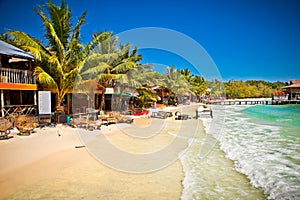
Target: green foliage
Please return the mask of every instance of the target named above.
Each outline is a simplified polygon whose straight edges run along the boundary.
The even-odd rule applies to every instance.
[[[190,80],[189,82],[190,84],[193,88],[193,93],[197,95],[205,94],[207,89],[208,88],[207,83],[203,77],[199,76],[193,76]]]
[[[105,40],[98,41],[97,45],[93,46],[89,56],[86,59],[83,66],[80,69],[81,82],[88,81],[92,79],[97,81],[102,85],[105,91],[107,87],[115,88],[117,85],[121,87],[121,93],[122,93],[124,86],[129,87],[137,83],[130,75],[133,76],[131,71],[135,71],[138,65],[138,62],[142,59],[141,55],[137,54],[137,46],[131,50],[131,45],[127,43],[124,45],[119,42],[117,37],[113,37],[113,33],[109,33]],[[101,111],[104,106],[104,95],[102,95],[101,103],[99,108]],[[122,94],[120,94],[120,98],[116,106],[120,107],[121,100]],[[104,33],[94,34],[94,37],[98,37]]]
[[[274,91],[281,91],[281,89],[284,85],[285,84],[278,81],[273,83],[259,80],[250,80],[243,82],[245,81],[237,81],[231,80],[226,83],[225,82],[226,96],[229,98],[254,98],[263,97],[267,98],[271,96]]]
[[[207,85],[208,89],[206,93],[208,96],[215,97],[219,97],[224,96],[225,91],[224,84],[222,81],[215,79],[216,80],[208,81],[207,80]]]
[[[153,103],[154,102],[158,100],[158,95],[154,94],[150,87],[140,86],[142,87],[138,87],[136,90],[138,93],[138,102],[137,102],[139,107],[142,108],[148,107],[152,105]]]
[[[7,38],[17,46],[27,51],[30,51],[35,57],[35,61],[36,67],[34,71],[40,82],[44,87],[54,90],[57,94],[57,104],[59,104],[67,92],[71,91],[74,85],[75,80],[79,71],[79,68],[82,64],[91,44],[90,44],[85,47],[79,43],[80,31],[81,26],[85,23],[86,11],[79,17],[75,26],[72,26],[71,21],[71,12],[64,0],[59,7],[50,1],[46,5],[46,12],[42,6],[38,6],[38,8],[34,9],[37,14],[42,20],[44,33],[46,44],[44,44],[40,41],[23,32],[15,30],[10,31],[5,34]]]
[[[190,85],[188,81],[182,73],[178,70],[176,70],[174,66],[171,66],[167,68],[166,71],[164,78],[163,85],[164,87],[170,89],[175,95],[175,96],[192,94],[193,93],[193,89],[191,85]]]

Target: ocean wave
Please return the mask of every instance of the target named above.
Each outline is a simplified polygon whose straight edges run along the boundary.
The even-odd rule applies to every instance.
[[[226,116],[224,132],[220,140],[220,147],[226,154],[228,158],[234,161],[236,170],[248,176],[253,186],[263,188],[269,199],[300,199],[300,190],[299,186],[300,180],[300,176],[299,153],[296,149],[300,149],[300,143],[291,141],[286,137],[282,137],[281,126],[269,125],[253,123],[250,115],[241,115],[240,110],[236,109],[230,113],[230,115]]]
[[[228,113],[224,112],[224,109],[217,107],[213,107],[214,117],[213,119],[201,119],[204,126],[205,132],[197,137],[185,153],[181,160],[185,174],[183,182],[184,188],[181,199],[236,199],[240,198],[261,199],[265,198],[262,191],[251,186],[248,179],[243,175],[235,170],[232,161],[228,159],[224,153],[220,148],[220,146],[217,141],[224,137],[223,131],[224,121],[224,114],[232,115],[231,111]],[[212,146],[213,143],[213,148],[208,151],[206,157],[201,154],[206,147],[206,145]]]

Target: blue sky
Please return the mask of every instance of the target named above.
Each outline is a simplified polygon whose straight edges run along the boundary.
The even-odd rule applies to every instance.
[[[300,1],[296,0],[186,0],[164,1],[160,0],[144,1],[132,1],[72,0],[67,1],[75,19],[84,11],[88,10],[87,23],[82,28],[82,42],[90,41],[90,36],[93,32],[106,30],[118,33],[135,28],[148,27],[161,27],[181,32],[199,43],[207,52],[213,60],[221,73],[222,78],[226,81],[230,79],[240,80],[259,79],[270,81],[287,81],[291,79],[300,79]],[[37,4],[44,5],[45,0],[0,0],[0,33],[13,29],[24,31],[34,37],[42,39],[41,21],[33,10]],[[173,65],[182,68],[191,66],[185,60],[161,51],[140,50],[144,57],[143,62],[159,63],[163,65]],[[53,0],[54,3],[60,4],[60,0]]]

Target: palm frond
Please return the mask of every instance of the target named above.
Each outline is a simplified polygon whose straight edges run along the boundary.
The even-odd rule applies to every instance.
[[[50,21],[53,26],[54,29],[63,46],[66,47],[68,46],[68,40],[70,35],[71,29],[71,22],[70,24],[71,17],[71,13],[69,9],[65,0],[61,1],[61,5],[59,7],[51,2],[52,1],[48,1],[47,6],[48,11],[50,16]],[[52,40],[51,34],[49,35],[51,40]]]
[[[61,64],[56,56],[50,56],[48,60],[49,63],[52,64],[54,65],[52,66],[56,66],[51,68],[54,70],[55,75],[58,75],[63,76],[64,72],[62,68]]]
[[[93,35],[93,37],[92,41],[87,44],[83,51],[85,55],[87,55],[97,47],[101,42],[106,40],[108,38],[112,36],[112,33],[110,32],[101,32],[103,33],[98,33]]]
[[[78,41],[80,36],[80,29],[82,25],[86,23],[85,18],[87,14],[87,12],[84,12],[80,17],[78,20],[76,25],[72,33],[72,34],[69,45],[68,52],[69,58],[68,62],[70,62],[70,61],[73,57],[74,56],[78,55],[78,49],[82,48],[83,49],[81,45],[80,45]]]
[[[80,69],[80,73],[83,77],[83,75],[91,75],[88,77],[94,77],[98,75],[96,74],[107,72],[105,71],[110,71],[111,67],[110,65],[109,65],[105,62],[99,62],[97,66],[91,67],[81,71]]]
[[[57,89],[58,89],[58,87],[55,81],[52,76],[51,76],[40,67],[39,66],[35,68],[34,72],[35,74],[38,78],[41,83],[46,85],[50,87],[50,88]]]
[[[136,63],[134,62],[125,62],[123,63],[122,63],[114,67],[111,71],[115,73],[126,73],[131,70],[133,70],[136,65]]]
[[[41,60],[45,57],[46,58],[50,55],[51,55],[49,51],[43,46],[41,42],[25,33],[17,30],[13,30],[8,32],[4,35],[7,35],[12,41],[13,39],[14,44],[19,47],[26,51],[28,51],[34,55],[36,60]]]
[[[40,17],[41,18],[46,29],[46,35],[45,33],[46,38],[50,41],[50,43],[52,50],[56,51],[61,62],[63,59],[64,47],[53,26],[51,23],[51,22],[47,17],[42,8],[43,7],[39,7],[40,9],[40,11],[39,11],[36,9],[34,9],[35,11]]]

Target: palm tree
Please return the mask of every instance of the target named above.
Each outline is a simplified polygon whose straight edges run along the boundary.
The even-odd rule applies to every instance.
[[[138,93],[139,94],[137,98],[138,100],[139,107],[143,108],[151,106],[151,104],[152,104],[158,100],[158,95],[154,93],[153,92],[151,88],[152,87],[146,86],[141,86],[136,89],[136,90]]]
[[[56,93],[56,109],[57,109],[67,92],[72,91],[76,77],[77,77],[80,67],[83,63],[86,56],[95,43],[107,38],[108,33],[99,34],[98,37],[94,37],[92,41],[85,46],[80,43],[80,30],[82,25],[86,23],[85,19],[87,12],[85,12],[79,17],[75,26],[72,26],[71,21],[71,12],[64,0],[59,7],[50,1],[46,3],[49,16],[48,18],[44,9],[40,6],[34,10],[42,20],[44,29],[44,33],[46,45],[26,33],[15,30],[7,32],[6,36],[18,46],[25,50],[30,51],[35,57],[37,66],[34,71],[40,83],[45,87],[55,91]]]
[[[184,77],[187,81],[190,81],[193,76],[191,72],[188,68],[184,68],[186,69],[180,69],[178,70]]]
[[[224,98],[225,94],[225,88],[224,84],[221,80],[215,79],[214,80],[208,81],[207,82],[208,88],[211,88],[210,96],[217,98],[221,97],[223,96]]]
[[[180,71],[176,70],[175,70],[174,66],[171,66],[166,69],[166,73],[164,82],[164,86],[169,89],[170,89],[174,96],[173,98],[175,99],[179,96],[191,94],[193,94],[192,87],[181,73]]]
[[[201,98],[201,94],[205,94],[205,93],[207,89],[207,83],[206,83],[204,78],[201,76],[193,76],[190,80],[189,82],[193,88],[193,90],[194,94],[195,94]]]
[[[113,33],[109,33],[108,38],[100,43],[93,48],[91,54],[89,55],[80,71],[81,76],[88,77],[85,79],[93,79],[98,80],[104,89],[99,110],[103,110],[105,102],[104,94],[107,87],[113,88],[119,83],[121,84],[128,83],[128,72],[135,69],[137,65],[137,62],[141,60],[141,55],[137,55],[137,50],[136,46],[133,50],[130,50],[131,46],[130,44],[122,45],[121,43],[118,47],[118,37],[113,37]],[[94,35],[95,38],[99,36]]]

